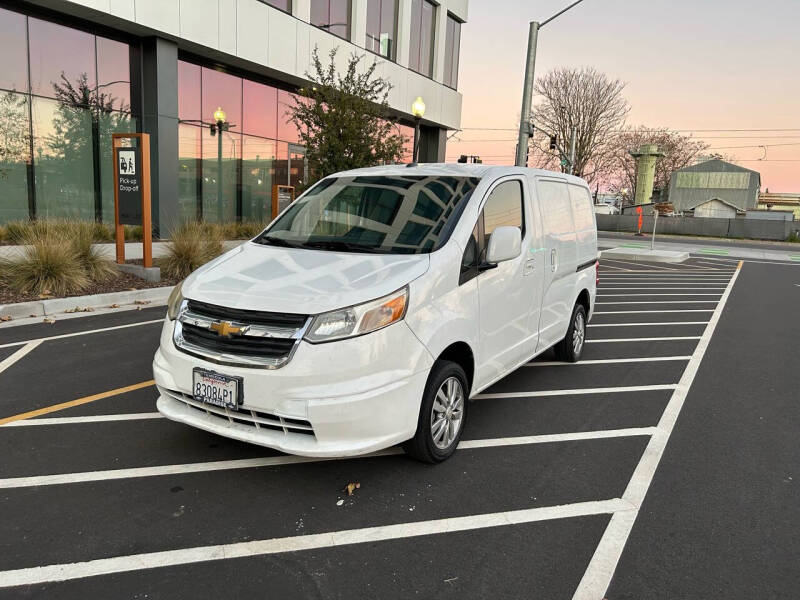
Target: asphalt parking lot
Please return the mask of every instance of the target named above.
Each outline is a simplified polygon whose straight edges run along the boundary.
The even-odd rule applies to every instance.
[[[524,598],[561,599],[794,598],[800,588],[800,493],[798,315],[800,265],[695,257],[680,265],[604,261],[601,266],[601,285],[582,362],[572,365],[557,363],[546,353],[481,394],[473,404],[462,443],[452,459],[438,466],[418,464],[391,450],[380,455],[344,460],[302,459],[239,443],[165,420],[156,413],[151,367],[164,307],[0,329],[0,598]],[[342,491],[348,482],[361,483],[352,497]]]

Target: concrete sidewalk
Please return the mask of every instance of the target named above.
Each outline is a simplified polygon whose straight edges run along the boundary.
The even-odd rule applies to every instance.
[[[655,249],[662,250],[687,252],[695,256],[706,256],[710,258],[733,258],[742,259],[793,262],[800,265],[800,243],[795,249],[778,246],[771,248],[766,248],[762,246],[755,248],[746,244],[738,244],[734,241],[722,240],[717,241],[713,244],[709,244],[707,240],[690,241],[685,239],[678,240],[666,238],[660,238],[656,235]],[[646,236],[642,237],[605,237],[603,232],[598,232],[598,246],[600,250],[613,248],[650,249],[651,243],[650,237]]]

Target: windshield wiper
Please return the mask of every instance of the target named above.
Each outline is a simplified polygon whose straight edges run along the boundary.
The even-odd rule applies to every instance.
[[[278,246],[292,248],[299,248],[302,246],[300,244],[294,243],[284,239],[272,236],[262,236],[256,240],[259,244]]]
[[[308,241],[303,243],[302,247],[317,249],[321,249],[337,251],[354,252],[381,253],[387,253],[377,247],[339,240],[318,240],[316,241]]]

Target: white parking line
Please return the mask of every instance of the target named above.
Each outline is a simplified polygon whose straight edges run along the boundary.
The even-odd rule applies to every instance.
[[[40,341],[33,341],[28,343],[18,350],[0,362],[0,374],[23,358],[42,343]]]
[[[525,364],[524,366],[529,367],[575,366],[584,365],[609,364],[649,362],[672,361],[688,361],[692,356],[666,356],[662,357],[642,357],[630,358],[610,359],[582,360],[576,363],[556,361],[537,361]]]
[[[636,310],[614,311],[595,311],[593,315],[614,314],[630,314],[653,313],[688,313],[709,312],[713,312],[714,309],[672,309],[668,310]]]
[[[622,296],[627,297],[640,297],[663,296],[716,296],[720,297],[721,293],[718,292],[714,293],[664,293],[642,294],[605,294],[598,291],[597,297],[618,297]]]
[[[618,284],[614,284],[615,287],[602,287],[599,289],[604,291],[637,290],[718,290],[725,290],[724,286],[720,287],[716,286],[692,286],[688,287],[670,286],[621,286]]]
[[[687,366],[664,411],[657,427],[659,431],[651,437],[647,447],[622,497],[635,506],[637,510],[613,515],[582,579],[574,595],[572,600],[596,600],[604,598],[640,508],[644,500],[668,441],[722,313],[739,273],[738,270],[726,289]]]
[[[587,339],[585,343],[611,343],[634,342],[674,341],[685,340],[697,340],[701,339],[701,336],[669,336],[667,337],[652,337],[630,338],[600,339]]]
[[[649,264],[643,264],[639,262],[625,261],[613,259],[605,259],[601,256],[599,259],[602,268],[603,265],[610,262],[612,263],[630,265],[638,267],[646,267],[650,269],[662,271],[669,271],[674,270],[664,266]]]
[[[674,390],[677,384],[660,384],[658,385],[648,385],[600,388],[584,388],[557,390],[505,392],[499,393],[484,393],[473,396],[474,399],[494,399],[505,398],[540,397],[579,395],[613,393],[638,392],[660,390]]]
[[[192,564],[201,562],[275,554],[415,537],[521,524],[557,519],[616,513],[633,509],[628,503],[618,499],[584,502],[548,507],[526,509],[380,526],[218,545],[188,548],[100,559],[83,562],[34,567],[0,572],[0,587],[22,586],[164,567]]]
[[[716,304],[718,300],[660,300],[658,301],[624,301],[602,302],[595,302],[595,306],[602,305],[638,304],[694,304],[709,303]],[[598,314],[597,312],[592,314]]]
[[[159,412],[149,412],[147,413],[125,413],[71,417],[28,419],[13,421],[0,426],[0,430],[9,427],[21,427],[40,426],[61,425],[91,423],[135,420],[156,419],[164,418]]]
[[[14,489],[41,486],[113,480],[180,474],[277,466],[336,460],[347,460],[357,458],[367,458],[402,454],[400,447],[394,447],[363,456],[343,457],[307,457],[292,455],[284,455],[232,460],[107,470],[0,479],[0,489]],[[606,430],[501,438],[493,438],[461,441],[458,446],[458,450],[572,441],[648,435],[652,433],[651,428],[632,428],[630,429]]]
[[[591,323],[586,327],[622,327],[645,326],[659,326],[682,325],[706,325],[709,321],[675,321],[673,322],[661,322],[615,323]]]
[[[122,325],[70,333],[15,342],[8,343],[0,345],[0,348],[12,347],[26,344],[32,342],[40,342],[49,341],[96,333],[116,330],[157,323],[164,323],[164,318],[139,322]]]

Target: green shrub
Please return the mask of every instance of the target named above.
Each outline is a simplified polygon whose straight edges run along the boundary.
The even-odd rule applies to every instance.
[[[252,239],[262,231],[267,225],[259,221],[244,221],[237,224],[237,230],[235,239]]]
[[[143,237],[143,230],[142,226],[124,225],[124,237],[126,241],[142,241]]]
[[[788,242],[796,243],[800,243],[800,234],[797,232],[792,232],[787,239]]]
[[[30,221],[11,221],[6,226],[6,234],[8,242],[14,244],[20,244],[22,239],[24,239],[30,229]]]
[[[36,231],[32,228],[17,242],[26,246],[21,252],[21,256],[0,261],[0,279],[17,292],[26,293],[63,295],[80,291],[87,287],[90,281],[75,245],[69,238],[54,230]]]
[[[6,239],[7,235],[7,231],[5,226],[0,226],[0,243],[1,243]]]
[[[220,233],[220,228],[203,223],[191,222],[175,228],[171,233],[171,240],[166,244],[167,254],[160,262],[164,271],[169,277],[184,278],[197,268],[221,254],[223,250],[223,238]]]
[[[114,226],[108,224],[93,222],[93,240],[96,242],[109,242],[114,241],[115,237]]]

